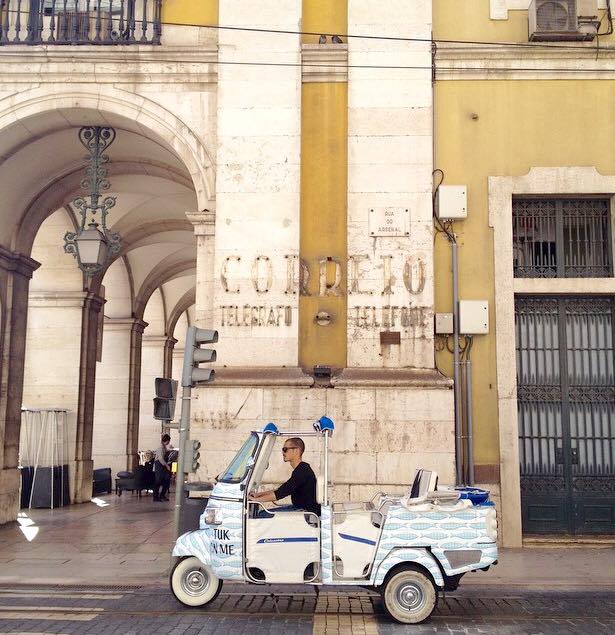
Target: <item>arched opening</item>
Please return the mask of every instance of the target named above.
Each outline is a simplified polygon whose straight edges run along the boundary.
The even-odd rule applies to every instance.
[[[142,339],[162,337],[158,377],[165,371],[165,359],[169,359],[167,324],[177,298],[194,286],[196,251],[193,229],[185,214],[204,208],[211,188],[211,161],[197,137],[172,114],[146,100],[110,89],[97,89],[95,96],[76,90],[69,95],[49,96],[26,90],[7,111],[0,111],[0,186],[7,194],[0,206],[0,267],[2,358],[0,377],[13,399],[0,402],[4,441],[0,458],[0,478],[9,485],[0,496],[0,523],[16,517],[19,477],[17,473],[21,400],[33,407],[64,407],[69,410],[71,458],[71,498],[75,503],[90,499],[93,467],[111,467],[114,472],[134,464],[139,444],[140,403],[151,402],[154,386],[142,381]],[[80,186],[86,161],[77,136],[80,125],[112,125],[118,134],[109,152],[109,194],[118,198],[107,220],[111,230],[122,234],[122,251],[102,274],[90,280],[81,274],[74,259],[63,252],[63,235],[76,223],[72,200],[83,193]],[[167,310],[164,295],[171,297]]]

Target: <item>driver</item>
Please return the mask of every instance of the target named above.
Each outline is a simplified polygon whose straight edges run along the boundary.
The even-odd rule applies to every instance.
[[[291,465],[293,472],[288,480],[275,490],[270,490],[258,493],[250,493],[250,500],[261,502],[272,502],[291,496],[292,505],[280,506],[272,511],[306,511],[314,513],[320,516],[321,509],[316,500],[316,477],[310,465],[301,459],[305,449],[305,444],[301,438],[295,437],[286,440],[282,448],[283,460]]]

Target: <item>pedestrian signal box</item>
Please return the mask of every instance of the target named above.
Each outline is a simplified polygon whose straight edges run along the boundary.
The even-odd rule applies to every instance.
[[[154,403],[154,419],[158,420],[169,421],[173,420],[174,416],[178,381],[168,378],[155,378],[155,392],[156,396],[153,401]]]

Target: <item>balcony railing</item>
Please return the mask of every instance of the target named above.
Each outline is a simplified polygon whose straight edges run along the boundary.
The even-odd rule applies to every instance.
[[[102,45],[159,44],[161,35],[161,10],[162,0],[0,0],[0,46],[13,44],[28,45],[52,44],[57,45],[81,45],[85,44]]]

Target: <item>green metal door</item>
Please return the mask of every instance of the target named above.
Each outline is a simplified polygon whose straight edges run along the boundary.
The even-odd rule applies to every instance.
[[[609,297],[548,297],[525,296],[516,298],[517,389],[523,530],[527,533],[615,533],[615,403],[614,300]]]

